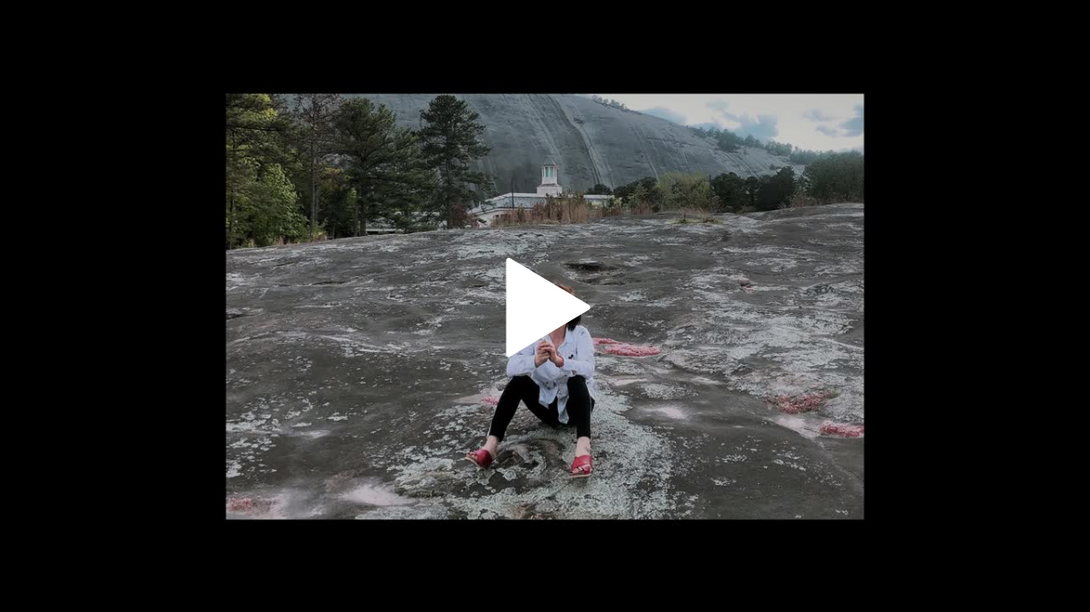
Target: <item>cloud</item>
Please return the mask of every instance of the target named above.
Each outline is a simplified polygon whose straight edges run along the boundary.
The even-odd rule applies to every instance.
[[[729,103],[724,100],[720,99],[715,99],[706,103],[706,107],[725,113],[729,105]]]
[[[674,111],[664,107],[656,107],[650,109],[640,110],[639,112],[664,119],[680,125],[685,125],[686,117]]]
[[[850,137],[859,136],[863,134],[864,130],[864,106],[861,104],[854,106],[857,116],[842,123],[840,127],[845,130],[844,135]]]
[[[827,114],[818,109],[812,109],[803,115],[803,117],[811,121],[820,122],[830,122],[836,119],[832,116]]]
[[[824,135],[832,138],[851,137],[857,137],[863,135],[864,113],[864,107],[861,103],[854,106],[856,117],[833,125],[818,125],[814,129]],[[836,121],[834,117],[818,109],[812,109],[802,116],[811,121],[825,123]],[[855,149],[843,149],[847,150],[857,150]]]
[[[715,99],[706,103],[706,107],[710,108],[716,111],[725,118],[730,121],[736,123],[741,123],[742,121],[741,117],[727,111],[729,104],[727,101],[720,99]],[[713,121],[721,126],[723,124],[713,117]]]
[[[733,131],[742,136],[750,135],[760,140],[765,141],[778,135],[779,131],[777,126],[778,118],[773,115],[759,115],[755,118],[748,115],[742,115],[737,119],[741,126]]]

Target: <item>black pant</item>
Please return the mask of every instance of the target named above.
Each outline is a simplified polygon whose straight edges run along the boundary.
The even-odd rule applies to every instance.
[[[499,400],[489,433],[502,441],[506,430],[521,400],[541,421],[554,427],[560,425],[557,398],[547,407],[542,406],[539,401],[540,388],[528,375],[513,377],[506,386]],[[591,398],[583,375],[568,378],[568,396],[566,407],[570,423],[576,425],[577,437],[590,437],[590,416],[595,401]]]

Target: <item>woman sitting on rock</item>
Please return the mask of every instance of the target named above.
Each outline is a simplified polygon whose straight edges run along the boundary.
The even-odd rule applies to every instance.
[[[579,324],[581,317],[577,318],[551,332],[548,336],[516,353],[508,360],[507,375],[511,377],[499,400],[484,447],[466,455],[468,459],[483,468],[489,467],[497,455],[497,449],[521,400],[536,417],[554,427],[562,425],[575,426],[577,439],[574,461],[571,466],[571,476],[586,477],[591,474],[592,462],[590,451],[590,418],[596,396],[593,377],[595,368],[594,345],[589,331]],[[574,296],[572,288],[556,283],[560,287]]]

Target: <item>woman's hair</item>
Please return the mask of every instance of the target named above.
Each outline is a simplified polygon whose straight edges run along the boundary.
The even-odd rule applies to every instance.
[[[576,326],[580,323],[581,319],[581,315],[575,318],[567,323],[567,330],[574,330]],[[574,290],[570,287],[560,283],[554,281],[554,284],[563,290],[567,292],[573,296],[575,296]]]

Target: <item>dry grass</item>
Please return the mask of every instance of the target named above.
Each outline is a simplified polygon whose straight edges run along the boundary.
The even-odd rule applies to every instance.
[[[800,193],[795,193],[790,199],[788,206],[782,208],[799,208],[803,207],[816,206],[822,204],[818,200],[810,196]]]
[[[492,228],[526,225],[574,224],[607,217],[648,215],[652,212],[650,206],[631,208],[616,206],[591,207],[583,197],[577,195],[573,196],[548,197],[545,203],[536,204],[530,209],[521,208],[501,213],[493,218],[491,224]]]

